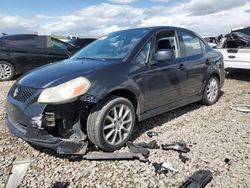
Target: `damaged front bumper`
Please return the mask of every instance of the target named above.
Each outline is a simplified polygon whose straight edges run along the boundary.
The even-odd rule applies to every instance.
[[[80,113],[79,106],[79,102],[53,106],[44,104],[37,103],[35,99],[30,99],[24,103],[16,100],[10,96],[8,96],[6,110],[7,108],[7,112],[6,125],[11,132],[18,137],[19,137],[31,144],[47,148],[50,148],[61,154],[65,154],[76,155],[85,154],[87,149],[88,143],[86,140],[87,136],[82,132]]]

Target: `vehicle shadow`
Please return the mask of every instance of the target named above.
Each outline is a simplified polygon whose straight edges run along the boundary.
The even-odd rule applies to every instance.
[[[250,70],[236,69],[230,69],[232,70],[227,70],[230,71],[226,74],[226,78],[228,79],[232,79],[244,81],[250,81]]]
[[[195,102],[197,103],[190,104],[180,108],[169,111],[151,118],[145,120],[136,124],[135,132],[134,133],[132,137],[132,139],[133,141],[139,137],[144,134],[148,131],[156,127],[162,126],[162,125],[175,119],[189,112],[199,109],[202,105],[200,102]]]
[[[136,125],[135,131],[132,137],[132,141],[144,134],[148,131],[156,127],[162,126],[162,125],[175,119],[189,112],[191,112],[198,109],[204,105],[199,101],[200,102],[193,103],[164,113],[148,119],[141,122]],[[219,95],[219,99],[220,101],[220,97],[224,95],[224,91],[220,91]]]

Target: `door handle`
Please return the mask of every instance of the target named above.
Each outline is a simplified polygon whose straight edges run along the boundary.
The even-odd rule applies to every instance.
[[[228,49],[227,52],[230,53],[237,53],[238,51],[238,49]]]
[[[233,55],[229,55],[231,56],[228,56],[228,58],[233,59],[237,57]]]
[[[186,69],[185,68],[183,64],[180,64],[178,69],[182,70]]]

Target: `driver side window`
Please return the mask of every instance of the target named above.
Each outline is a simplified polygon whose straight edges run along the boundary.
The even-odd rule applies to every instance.
[[[135,63],[138,64],[144,65],[147,64],[148,60],[149,60],[150,52],[152,44],[150,40],[143,48],[137,56],[135,60]]]

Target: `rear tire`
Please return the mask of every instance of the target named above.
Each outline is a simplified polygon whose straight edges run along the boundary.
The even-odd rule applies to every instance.
[[[5,61],[0,61],[0,81],[7,81],[12,79],[15,75],[15,70],[12,64],[9,63]]]
[[[202,100],[203,104],[208,105],[208,106],[213,104],[217,102],[219,97],[219,90],[220,90],[219,86],[219,82],[217,78],[218,77],[213,76],[211,77],[210,77],[205,87],[203,95],[203,99]]]
[[[87,124],[87,133],[90,141],[100,148],[105,151],[113,151],[121,148],[130,138],[134,129],[136,117],[135,116],[135,111],[133,106],[130,101],[125,98],[116,96],[111,96],[111,97],[93,107],[88,117]]]

